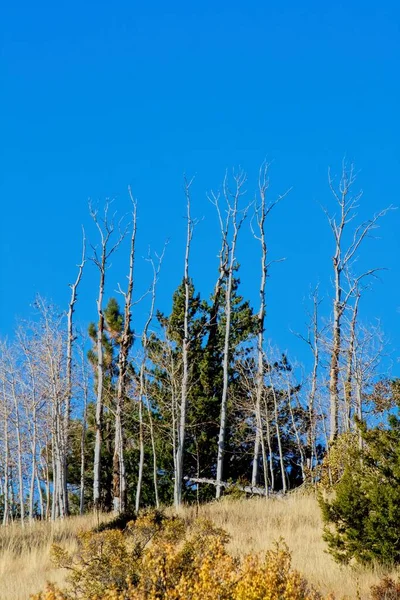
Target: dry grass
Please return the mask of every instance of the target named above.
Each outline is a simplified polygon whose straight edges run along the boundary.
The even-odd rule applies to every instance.
[[[99,520],[93,514],[82,517],[71,518],[63,522],[47,523],[36,522],[31,525],[27,524],[23,530],[18,523],[5,527],[0,526],[0,600],[28,600],[30,595],[41,590],[48,580],[61,584],[65,577],[65,573],[53,567],[50,557],[50,548],[53,543],[60,544],[69,550],[74,550],[76,546],[76,536],[79,530],[93,528]]]
[[[252,552],[263,552],[282,536],[292,552],[294,566],[306,576],[308,580],[324,593],[334,592],[337,598],[368,598],[371,585],[376,584],[382,575],[379,571],[354,570],[338,566],[328,554],[321,536],[322,527],[319,509],[313,496],[293,495],[284,499],[268,500],[263,499],[235,500],[226,499],[200,507],[199,516],[210,518],[217,525],[228,531],[231,536],[230,550],[238,556]],[[53,568],[50,558],[51,543],[57,542],[72,551],[76,546],[76,535],[79,530],[92,528],[98,520],[91,514],[81,518],[75,518],[53,524],[36,523],[22,530],[18,524],[0,530],[0,600],[28,600],[30,594],[39,591],[48,580],[61,584],[65,576],[63,572]],[[182,509],[183,516],[189,520],[195,517],[196,509],[191,507]]]
[[[326,546],[322,539],[322,522],[319,508],[315,496],[294,494],[285,498],[269,500],[261,499],[233,500],[225,499],[221,502],[211,503],[200,507],[199,516],[211,519],[216,525],[224,528],[231,536],[230,551],[238,556],[253,552],[263,552],[281,537],[286,541],[292,554],[293,564],[317,589],[326,594],[333,592],[338,599],[345,597],[352,598],[369,598],[370,587],[378,582],[383,574],[380,569],[368,570],[359,568],[355,570],[349,567],[340,567],[326,552]],[[185,508],[184,513],[189,518],[195,517],[195,508]],[[394,577],[400,576],[398,572],[390,575]]]

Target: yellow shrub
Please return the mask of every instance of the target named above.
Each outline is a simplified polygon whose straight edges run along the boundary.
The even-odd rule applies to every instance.
[[[237,585],[233,596],[234,600],[319,600],[322,596],[310,587],[303,577],[291,567],[291,556],[285,543],[281,541],[275,545],[273,550],[268,551],[263,561],[257,556],[248,556],[243,564],[241,577]]]
[[[81,534],[79,540],[79,552],[74,556],[70,556],[59,547],[54,548],[54,556],[58,566],[70,569],[69,586],[65,592],[51,586],[32,600],[278,600],[321,600],[321,595],[311,588],[300,574],[292,569],[290,553],[282,541],[262,559],[258,556],[249,556],[243,561],[233,557],[227,552],[228,535],[209,521],[197,521],[191,526],[185,527],[184,521],[176,517],[159,519],[147,513],[134,523],[130,523],[125,531],[107,531]]]

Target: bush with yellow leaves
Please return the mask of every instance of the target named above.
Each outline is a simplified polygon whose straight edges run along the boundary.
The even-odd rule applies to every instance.
[[[208,521],[200,520],[186,526],[183,520],[177,517],[168,518],[157,513],[147,513],[128,525],[124,531],[108,531],[81,534],[79,538],[79,550],[73,557],[57,546],[53,550],[55,561],[61,567],[69,569],[68,587],[63,591],[50,584],[45,591],[34,596],[32,600],[271,600],[321,600],[322,596],[308,584],[302,576],[292,568],[290,554],[286,545],[281,541],[262,558],[253,554],[242,560],[233,557],[227,552],[228,535]]]

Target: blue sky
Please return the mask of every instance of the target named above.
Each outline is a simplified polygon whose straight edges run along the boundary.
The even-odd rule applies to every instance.
[[[102,2],[90,3],[10,2],[3,7],[0,28],[1,59],[0,228],[0,335],[12,335],[16,318],[29,316],[33,299],[37,292],[65,308],[80,252],[80,227],[84,223],[89,240],[97,240],[87,210],[88,197],[101,203],[110,196],[121,214],[130,209],[126,186],[131,185],[139,203],[137,296],[146,288],[151,273],[143,260],[149,246],[159,251],[167,237],[170,241],[160,283],[159,307],[168,311],[171,295],[181,278],[183,266],[185,200],[182,191],[182,174],[197,175],[193,190],[193,215],[203,218],[194,236],[192,270],[196,286],[207,296],[215,280],[218,245],[216,217],[206,199],[206,191],[218,187],[226,168],[241,165],[249,174],[248,193],[253,194],[258,167],[264,158],[271,160],[271,194],[294,188],[268,222],[270,257],[287,259],[273,268],[268,284],[268,335],[283,348],[288,348],[302,359],[305,351],[289,330],[304,327],[304,301],[311,287],[320,281],[323,292],[329,292],[332,240],[320,204],[332,206],[327,181],[327,167],[338,173],[344,154],[360,168],[358,184],[364,190],[360,218],[391,204],[399,205],[400,122],[399,117],[400,10],[397,1],[304,2],[221,2]],[[388,267],[362,302],[361,318],[368,323],[379,318],[399,355],[400,317],[399,210],[384,218],[378,239],[366,242],[360,265]],[[244,294],[257,301],[258,277],[258,248],[245,228],[239,246]],[[96,273],[89,264],[81,289],[78,316],[83,324],[95,316]],[[124,246],[114,259],[109,274],[108,296],[113,295],[118,282],[124,283],[127,257]],[[134,310],[138,325],[146,310],[145,303]]]

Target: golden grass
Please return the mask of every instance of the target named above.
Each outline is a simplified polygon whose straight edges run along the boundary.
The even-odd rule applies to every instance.
[[[370,586],[378,582],[383,573],[378,570],[353,569],[338,566],[326,551],[326,547],[321,537],[322,526],[319,508],[313,496],[295,494],[285,498],[270,500],[261,499],[233,500],[228,498],[199,507],[199,516],[209,518],[217,525],[228,531],[231,536],[230,551],[236,555],[243,555],[252,552],[263,552],[282,536],[292,552],[294,566],[324,594],[333,592],[337,598],[368,599]],[[47,581],[63,584],[65,572],[54,569],[50,559],[50,546],[56,542],[71,551],[76,547],[76,535],[79,530],[92,528],[98,523],[94,514],[53,523],[36,523],[23,529],[17,524],[4,528],[0,526],[0,600],[28,600],[29,595],[42,589]],[[196,507],[184,507],[181,512],[184,518],[191,520],[196,516]],[[395,578],[400,573],[392,573]]]
[[[0,526],[0,600],[28,600],[30,595],[43,589],[48,580],[62,585],[66,574],[52,565],[50,557],[50,549],[53,543],[59,544],[71,551],[76,548],[76,535],[80,530],[94,527],[98,522],[97,516],[92,514],[82,517],[73,517],[66,520],[53,523],[39,522],[28,524],[22,529],[19,522],[6,527]]]
[[[326,551],[326,545],[322,539],[322,524],[320,511],[314,495],[293,494],[285,498],[265,500],[265,498],[236,500],[227,499],[199,507],[199,516],[211,519],[216,525],[224,528],[231,535],[230,550],[236,555],[264,552],[277,540],[281,537],[285,540],[292,554],[293,566],[301,572],[317,589],[325,594],[333,592],[338,600],[344,597],[368,599],[370,587],[378,582],[384,573],[379,569],[368,570],[360,568],[340,567]],[[182,513],[191,519],[195,514],[195,508],[185,508]],[[394,577],[399,577],[399,572],[389,574]]]

